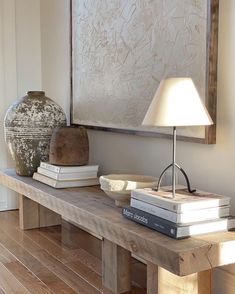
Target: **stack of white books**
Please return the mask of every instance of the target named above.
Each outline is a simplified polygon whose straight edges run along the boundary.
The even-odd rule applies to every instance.
[[[41,162],[39,168],[38,166],[37,172],[34,173],[33,178],[34,179],[46,184],[55,188],[81,187],[99,185],[98,175],[97,177],[98,171],[98,165],[71,166],[65,166],[53,165],[46,162]]]
[[[131,203],[129,207],[123,208],[123,215],[126,217],[174,238],[182,238],[195,235],[229,230],[235,228],[235,217],[230,217],[230,197],[212,194],[200,191],[198,191],[192,194],[187,192],[187,190],[182,188],[178,190],[174,199],[168,191],[156,191],[148,188],[146,189],[137,189],[132,191],[131,198]]]

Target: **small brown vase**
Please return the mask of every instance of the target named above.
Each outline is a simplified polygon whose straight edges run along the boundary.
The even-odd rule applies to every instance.
[[[66,126],[68,127],[59,127],[55,128],[52,134],[50,145],[49,160],[50,164],[61,165],[84,165],[88,164],[89,156],[89,144],[87,132],[84,127]]]

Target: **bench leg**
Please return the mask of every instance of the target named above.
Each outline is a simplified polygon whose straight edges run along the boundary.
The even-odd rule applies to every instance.
[[[23,195],[19,195],[19,214],[20,228],[24,230],[43,227],[56,225],[61,224],[61,216],[43,206],[32,200],[28,198]]]
[[[177,276],[164,269],[150,263],[147,263],[147,294],[208,294],[212,293],[211,290],[211,272],[210,270],[197,273],[182,277]]]
[[[198,277],[198,293],[201,294],[211,294],[212,292],[212,270],[207,270],[205,271],[204,271],[197,273]]]
[[[155,265],[151,263],[147,263],[147,294],[158,294],[158,266]]]
[[[131,253],[119,246],[105,239],[102,242],[102,280],[103,286],[107,288],[116,294],[127,292],[131,290]]]

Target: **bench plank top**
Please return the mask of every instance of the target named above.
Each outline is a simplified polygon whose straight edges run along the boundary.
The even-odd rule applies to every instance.
[[[55,189],[28,177],[17,176],[13,169],[0,169],[0,183],[22,195],[23,195],[74,222],[110,241],[126,249],[145,261],[155,264],[179,276],[183,276],[228,264],[235,263],[235,232],[227,232],[196,236],[180,240],[176,240],[124,218],[121,213],[121,209],[115,206],[114,202],[97,186],[93,187],[72,188],[62,189]]]

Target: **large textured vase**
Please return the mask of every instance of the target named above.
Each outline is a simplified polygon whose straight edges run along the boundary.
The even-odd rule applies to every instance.
[[[66,117],[62,108],[49,98],[45,96],[45,92],[41,91],[29,91],[27,95],[19,99],[12,105],[11,105],[6,114],[4,121],[5,139],[16,165],[16,173],[23,176],[31,176],[37,169],[40,164],[40,161],[48,161],[49,155],[49,145],[53,129],[58,126],[62,126],[66,125]]]

